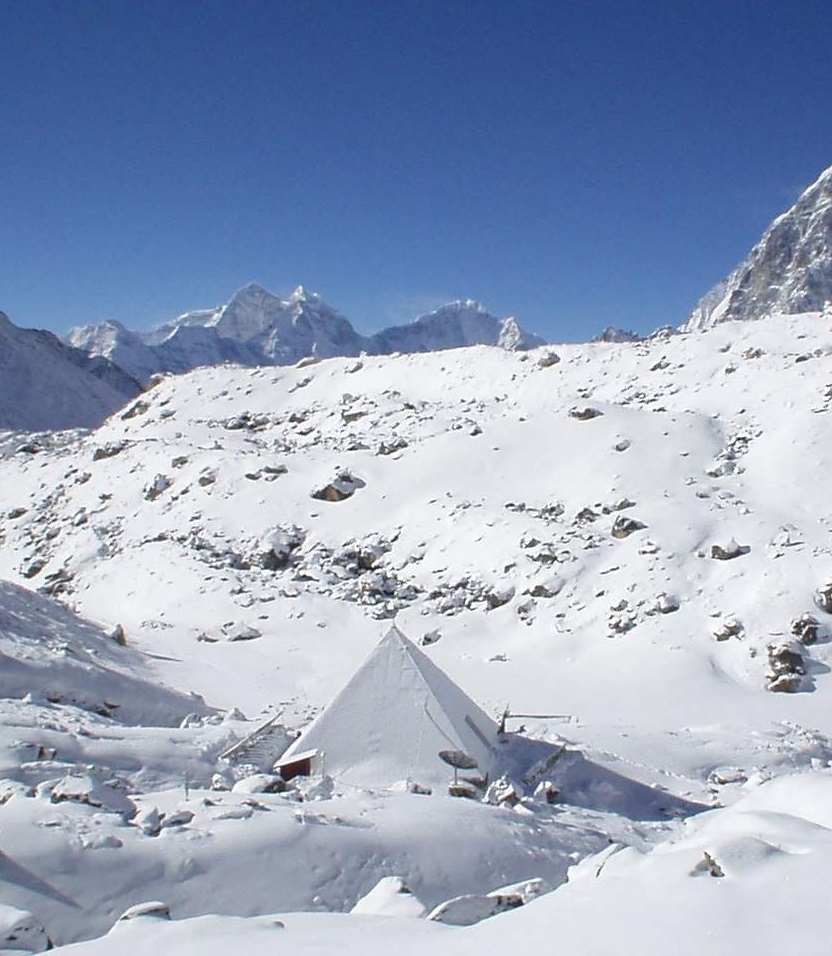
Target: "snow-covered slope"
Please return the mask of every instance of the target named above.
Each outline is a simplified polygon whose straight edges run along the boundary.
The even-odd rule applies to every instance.
[[[696,331],[724,321],[754,319],[777,313],[789,314],[823,310],[832,300],[832,166],[806,190],[792,207],[775,220],[749,255],[731,274],[703,297],[683,327],[684,331]]]
[[[13,325],[5,314],[0,311],[0,429],[27,431],[95,426],[140,391],[139,383],[100,355],[92,357],[84,352],[66,345],[50,332],[21,329]]]
[[[105,356],[145,383],[154,372],[184,372],[200,366],[231,362],[247,365],[290,365],[306,357],[356,356],[360,353],[387,354],[395,351],[422,352],[480,344],[497,345],[510,350],[530,348],[542,344],[542,340],[524,332],[514,318],[499,320],[473,300],[451,303],[406,325],[391,327],[368,337],[358,334],[347,319],[327,304],[319,295],[299,287],[284,301],[253,282],[237,292],[227,304],[213,310],[192,311],[147,334],[132,333],[117,323],[77,328],[70,331],[67,341],[93,355]]]
[[[177,723],[191,712],[207,713],[204,703],[199,699],[159,687],[146,659],[134,649],[120,644],[111,635],[56,603],[9,582],[0,581],[0,698],[21,698],[31,694],[36,701],[66,704],[107,716],[117,715],[120,723],[159,725]]]
[[[0,576],[65,602],[110,630],[117,625],[158,681],[229,711],[227,717],[197,716],[176,732],[137,734],[85,712],[81,725],[69,704],[0,699],[1,775],[14,793],[0,808],[11,869],[0,870],[6,902],[34,911],[59,943],[105,931],[125,906],[158,896],[181,918],[210,912],[249,916],[295,909],[349,910],[382,876],[400,876],[427,908],[457,894],[483,895],[507,883],[539,876],[558,890],[517,913],[447,936],[449,947],[502,948],[501,932],[532,948],[561,924],[567,952],[636,952],[649,894],[668,886],[666,915],[652,924],[649,949],[666,952],[688,945],[676,928],[691,905],[690,939],[701,942],[712,917],[714,952],[738,952],[742,942],[721,901],[756,907],[787,880],[808,888],[829,859],[824,820],[814,816],[832,755],[832,527],[825,479],[832,464],[826,426],[832,407],[832,333],[820,313],[719,324],[701,334],[512,352],[482,347],[432,353],[330,359],[303,367],[203,369],[166,379],[88,436],[66,436],[0,459]],[[504,781],[490,781],[486,804],[419,792],[417,778],[393,790],[356,788],[342,771],[282,794],[260,792],[270,780],[218,759],[224,749],[272,717],[301,730],[332,700],[396,618],[397,625],[490,716],[504,715],[510,744]],[[247,945],[263,925],[217,920],[153,930],[120,927],[100,945],[177,947],[209,930]],[[67,751],[79,782],[23,744]],[[563,886],[570,865],[605,848],[609,840],[630,848],[591,860]],[[357,918],[347,925],[371,952],[378,935]],[[107,795],[108,811],[64,796],[79,791]],[[808,925],[798,933],[810,952],[818,937]],[[397,728],[380,705],[377,732]],[[310,917],[285,917],[288,931]],[[725,875],[711,875],[705,851]]]

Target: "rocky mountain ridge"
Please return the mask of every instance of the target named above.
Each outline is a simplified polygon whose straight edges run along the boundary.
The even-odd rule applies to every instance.
[[[832,167],[830,167],[804,192],[790,209],[775,219],[745,260],[725,279],[708,292],[700,301],[682,327],[682,331],[697,331],[725,321],[757,319],[771,314],[792,314],[825,310],[832,302]]]
[[[19,431],[34,431],[96,426],[118,408],[141,391],[139,383],[119,367],[102,355],[93,356],[84,351],[62,343],[59,338],[47,331],[21,329],[14,325],[4,313],[0,313],[0,429]]]

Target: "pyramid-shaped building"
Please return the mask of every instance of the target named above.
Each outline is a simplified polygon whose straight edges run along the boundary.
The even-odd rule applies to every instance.
[[[452,772],[439,756],[440,751],[461,751],[476,762],[476,773],[483,777],[494,775],[498,744],[498,726],[439,668],[394,626],[385,636],[339,694],[278,761],[278,766],[287,778],[299,773],[324,772],[342,785],[382,789],[404,779],[431,786],[447,784]]]

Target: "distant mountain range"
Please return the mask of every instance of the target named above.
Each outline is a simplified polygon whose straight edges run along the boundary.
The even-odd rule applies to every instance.
[[[832,299],[832,166],[806,190],[789,210],[777,217],[743,262],[725,279],[707,293],[696,306],[681,330],[694,331],[726,321],[756,319],[779,313],[789,314],[821,311]]]
[[[309,356],[326,357],[402,352],[424,352],[482,344],[514,350],[530,348],[545,344],[543,339],[525,332],[513,318],[497,319],[475,300],[454,301],[405,325],[390,327],[367,337],[357,332],[348,319],[326,303],[319,295],[298,287],[285,301],[254,282],[239,290],[227,304],[211,310],[191,311],[147,334],[134,332],[114,321],[71,329],[66,342],[93,356],[105,357],[145,384],[155,372],[184,372],[196,367],[230,362],[246,365],[289,365]]]
[[[543,339],[524,330],[514,318],[499,319],[474,300],[456,300],[403,325],[393,326],[368,336],[358,333],[349,320],[314,293],[300,287],[284,300],[254,282],[239,290],[227,304],[212,309],[188,312],[150,332],[133,332],[114,320],[72,329],[64,343],[49,332],[18,329],[0,312],[0,429],[27,431],[95,426],[137,393],[158,373],[182,373],[197,367],[233,363],[249,366],[292,365],[304,358],[427,352],[476,345],[496,346],[509,350],[524,350],[545,344]],[[756,319],[772,314],[822,311],[832,303],[832,167],[828,168],[768,229],[746,258],[727,278],[704,296],[679,331],[690,333],[728,321]],[[608,327],[595,341],[624,343],[640,339],[632,333]]]

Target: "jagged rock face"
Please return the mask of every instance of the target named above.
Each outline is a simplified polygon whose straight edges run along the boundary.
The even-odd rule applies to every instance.
[[[704,329],[724,321],[756,319],[766,315],[780,313],[790,314],[823,310],[826,304],[832,301],[832,166],[802,195],[794,206],[775,220],[744,262],[700,300],[682,330],[693,331]]]
[[[150,333],[133,333],[115,321],[71,330],[66,341],[94,356],[104,356],[144,383],[157,372],[185,372],[197,367],[231,362],[246,365],[291,365],[308,356],[328,357],[399,352],[423,352],[474,345],[496,345],[510,351],[528,349],[544,344],[543,340],[525,332],[513,317],[500,321],[474,300],[452,302],[405,325],[391,327],[369,336],[360,335],[346,318],[330,306],[318,295],[299,287],[284,301],[253,282],[236,293],[228,304],[215,309],[190,312]]]

